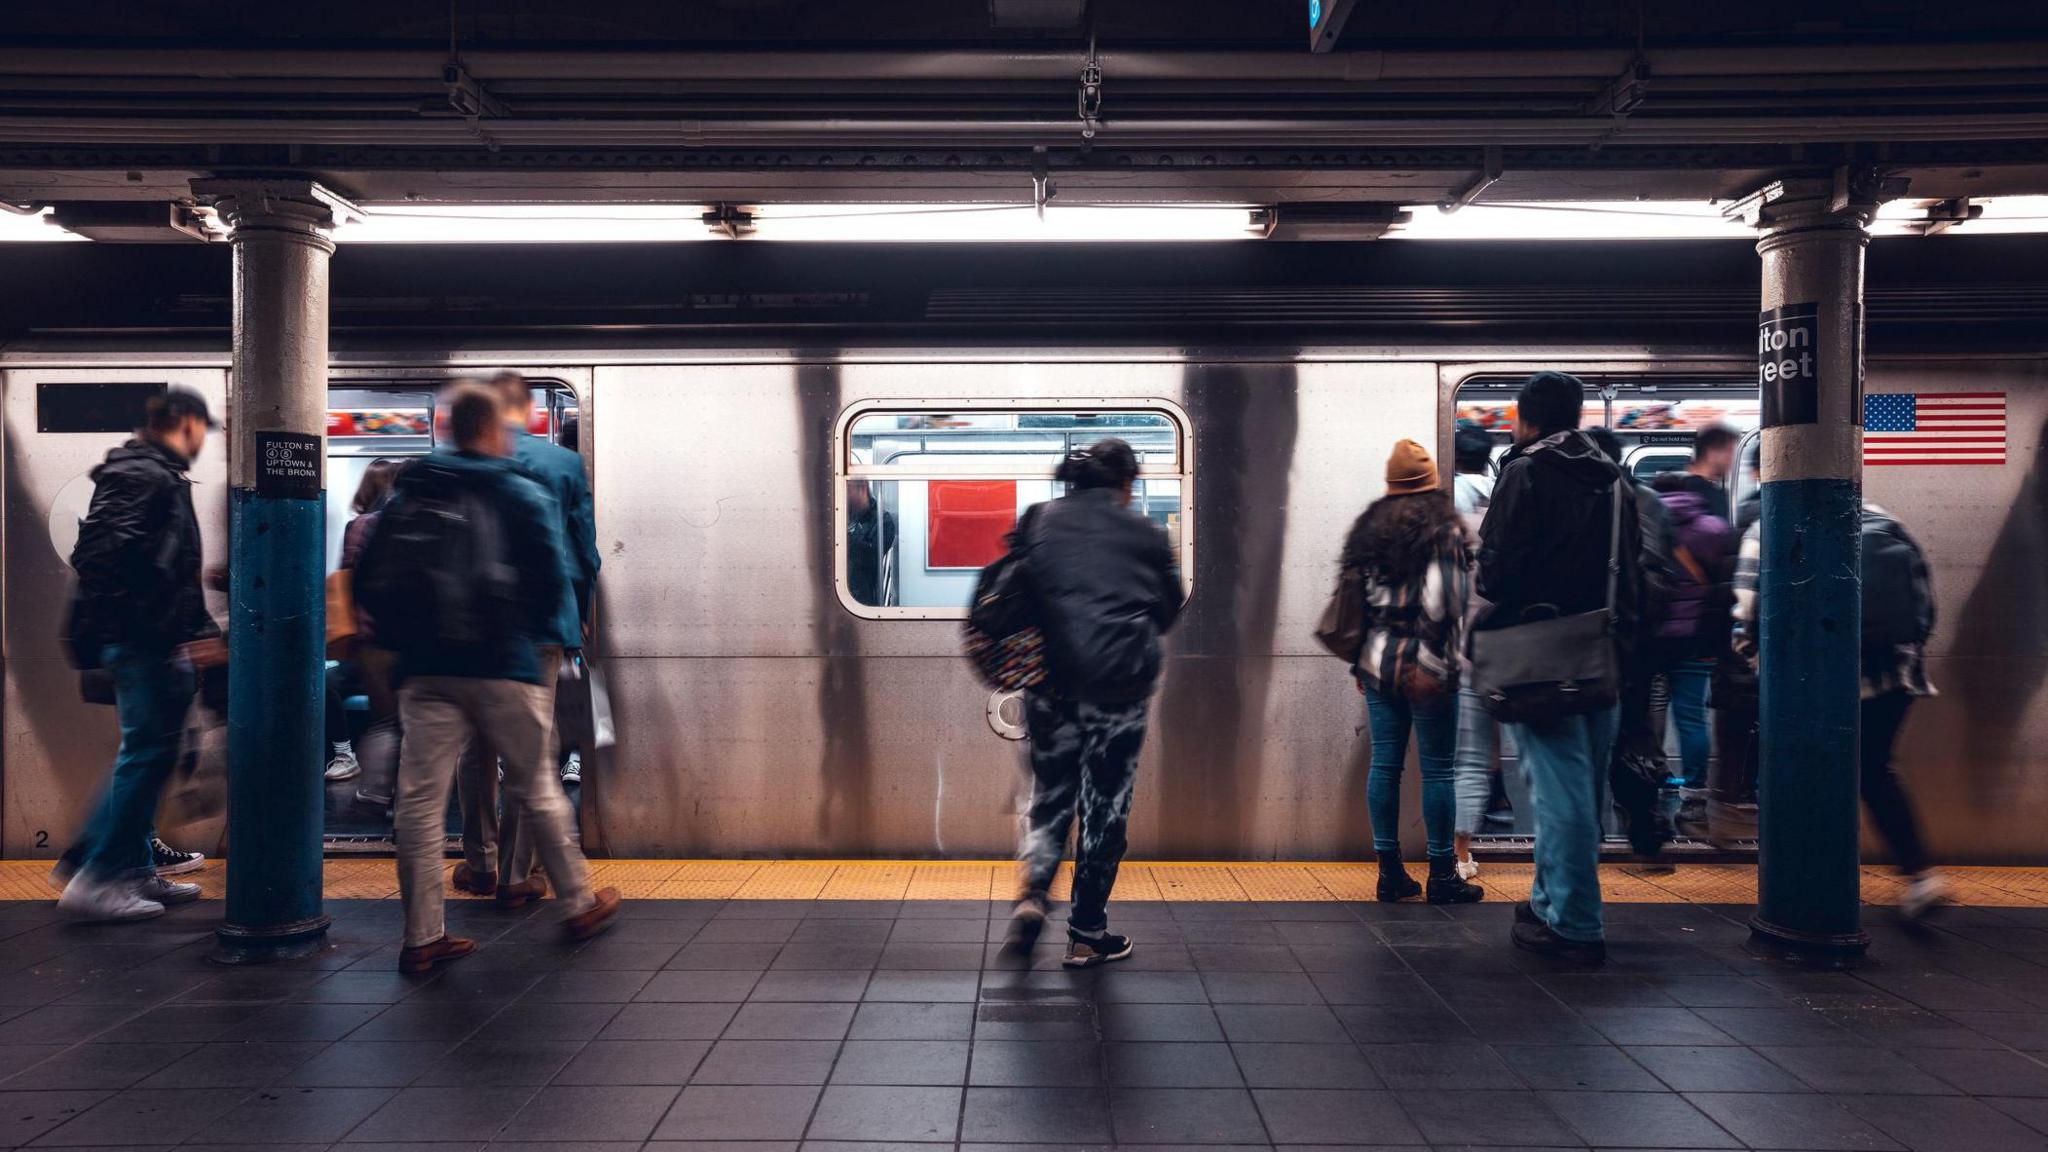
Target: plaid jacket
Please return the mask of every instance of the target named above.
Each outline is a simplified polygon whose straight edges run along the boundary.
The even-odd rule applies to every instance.
[[[1471,542],[1461,522],[1454,522],[1439,536],[1434,557],[1419,577],[1396,583],[1384,583],[1376,573],[1365,572],[1366,637],[1354,671],[1375,689],[1390,694],[1399,693],[1408,669],[1416,666],[1448,687],[1455,687],[1471,595]]]
[[[1747,529],[1741,541],[1733,584],[1735,599],[1732,641],[1735,651],[1755,668],[1759,660],[1759,602],[1762,522],[1760,518]],[[1899,691],[1914,696],[1930,696],[1938,694],[1926,674],[1924,644],[1896,644],[1890,652],[1866,652],[1862,654],[1861,695],[1866,699]],[[1914,572],[1922,595],[1932,599],[1928,573],[1923,562]],[[1875,505],[1866,503],[1863,508],[1863,518],[1891,518]]]

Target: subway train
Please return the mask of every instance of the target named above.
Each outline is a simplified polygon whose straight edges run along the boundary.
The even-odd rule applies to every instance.
[[[1350,677],[1312,639],[1347,525],[1380,492],[1382,464],[1395,439],[1422,438],[1448,466],[1453,420],[1498,418],[1514,383],[1539,367],[1577,372],[1592,388],[1586,422],[1616,426],[1638,476],[1684,465],[1692,429],[1709,420],[1754,425],[1756,367],[1743,331],[1754,316],[1754,254],[1726,247],[1578,253],[1569,291],[1525,249],[1445,256],[1331,251],[1243,258],[1151,249],[1145,273],[1118,272],[1119,254],[743,257],[725,317],[668,285],[652,256],[549,255],[574,267],[502,288],[523,253],[338,255],[327,491],[332,536],[366,462],[427,452],[435,442],[434,389],[449,376],[516,368],[542,392],[539,432],[572,428],[593,480],[602,570],[592,657],[607,683],[617,744],[587,755],[579,801],[585,846],[614,857],[850,856],[991,858],[1011,852],[1021,749],[1017,702],[989,694],[959,654],[958,630],[973,578],[1021,507],[1053,495],[1051,467],[1067,449],[1116,433],[1141,451],[1138,504],[1178,549],[1189,597],[1154,705],[1131,827],[1135,857],[1197,859],[1341,858],[1366,853],[1364,708]],[[1978,863],[2048,861],[2048,478],[2040,454],[2048,403],[2040,286],[1984,294],[1960,258],[2011,274],[2010,253],[1933,239],[1889,259],[1873,245],[1867,394],[1977,397],[2000,410],[2004,447],[1994,462],[1908,464],[1873,456],[1865,493],[1909,525],[1931,557],[1939,614],[1929,667],[1940,694],[1913,713],[1898,755],[1939,859]],[[137,395],[176,382],[226,402],[225,267],[205,255],[92,257],[158,280],[149,298],[109,304],[82,287],[71,310],[20,317],[0,348],[4,443],[5,760],[0,848],[9,858],[55,855],[80,818],[116,743],[110,711],[80,702],[55,636],[69,577],[64,561],[99,457],[125,433]],[[190,752],[164,803],[165,835],[210,852],[221,837],[221,737],[195,708]],[[194,469],[209,557],[224,556],[225,447],[217,443]],[[334,849],[384,846],[381,827],[338,792],[329,809]],[[432,275],[494,285],[491,301],[433,296]],[[52,295],[92,278],[50,263]],[[1420,846],[1419,805],[1409,800],[1403,838]],[[644,278],[623,296],[608,275]]]

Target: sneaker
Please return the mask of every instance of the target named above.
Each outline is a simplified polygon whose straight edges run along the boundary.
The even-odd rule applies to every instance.
[[[1458,878],[1469,881],[1475,879],[1480,873],[1480,868],[1475,858],[1467,857],[1456,862],[1455,871]]]
[[[406,947],[401,950],[398,968],[403,974],[422,974],[428,972],[438,965],[456,960],[473,953],[476,947],[474,940],[444,935],[441,939],[420,946]]]
[[[564,785],[580,785],[582,764],[580,752],[570,752],[561,770],[561,780]]]
[[[564,919],[563,924],[565,938],[573,942],[590,940],[604,930],[620,910],[622,901],[620,893],[616,887],[607,887],[595,892],[593,903],[587,910]]]
[[[387,810],[393,806],[393,796],[386,794],[378,794],[366,788],[359,787],[355,793],[354,798],[357,804],[374,809]]]
[[[327,764],[323,778],[329,782],[338,782],[353,779],[361,774],[361,765],[352,751],[335,755]]]
[[[1133,953],[1133,944],[1130,938],[1106,932],[1097,937],[1086,937],[1070,932],[1068,945],[1062,963],[1067,968],[1088,968],[1128,958]]]
[[[151,900],[166,906],[188,903],[199,900],[202,895],[201,886],[195,883],[185,883],[169,880],[160,875],[153,874],[144,880],[137,891],[144,899]]]
[[[183,875],[201,869],[207,859],[202,853],[181,851],[170,846],[159,837],[152,837],[150,843],[155,872],[161,876]]]
[[[1907,890],[1901,900],[1899,907],[1900,914],[1910,920],[1917,920],[1928,914],[1940,901],[1946,893],[1947,885],[1941,874],[1931,871],[1924,871],[1910,878]]]
[[[1587,966],[1603,965],[1606,957],[1604,941],[1575,941],[1560,936],[1543,923],[1534,924],[1517,922],[1511,930],[1511,940],[1515,946],[1524,950],[1553,957],[1572,963]]]
[[[1014,908],[1004,946],[1004,953],[1014,956],[1029,954],[1040,936],[1047,916],[1048,906],[1046,897],[1039,893],[1028,893],[1019,899]]]
[[[59,910],[78,919],[93,922],[122,922],[152,918],[163,914],[166,908],[162,903],[145,897],[134,882],[100,882],[80,873],[67,886],[56,904]]]

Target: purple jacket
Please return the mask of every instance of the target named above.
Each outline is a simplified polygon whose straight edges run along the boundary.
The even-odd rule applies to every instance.
[[[1674,555],[1669,559],[1674,582],[1672,593],[1658,633],[1659,640],[1700,643],[1703,656],[1717,652],[1727,633],[1732,531],[1727,522],[1709,511],[1706,500],[1697,493],[1682,490],[1658,492],[1673,525]]]

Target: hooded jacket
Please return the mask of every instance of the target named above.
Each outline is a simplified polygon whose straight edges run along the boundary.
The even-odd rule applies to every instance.
[[[1038,506],[1030,521],[1028,572],[1037,591],[1053,689],[1060,698],[1095,704],[1119,704],[1140,701],[1150,695],[1160,671],[1160,636],[1172,627],[1183,601],[1178,569],[1165,532],[1119,501],[1119,492],[1108,489],[1084,489]]]
[[[1607,605],[1614,502],[1622,478],[1619,470],[1583,432],[1570,429],[1513,451],[1503,466],[1481,532],[1478,591],[1492,607],[1473,629],[1492,630],[1551,615],[1572,615],[1599,610]],[[1636,515],[1620,516],[1621,569],[1616,580],[1616,636],[1626,638],[1633,634],[1637,607],[1639,531]]]
[[[122,644],[166,650],[191,641],[221,634],[206,608],[201,582],[201,539],[192,501],[188,459],[149,439],[133,438],[111,451],[91,474],[96,486],[69,562],[78,577],[69,637],[81,657],[90,658],[89,647]]]
[[[1672,565],[1674,578],[1669,599],[1657,631],[1659,641],[1683,647],[1685,656],[1708,657],[1717,655],[1727,642],[1733,536],[1729,525],[1710,510],[1707,499],[1691,489],[1665,490],[1659,494],[1674,528]]]

